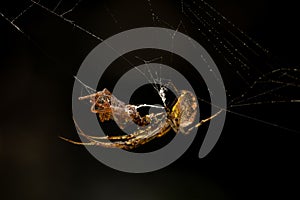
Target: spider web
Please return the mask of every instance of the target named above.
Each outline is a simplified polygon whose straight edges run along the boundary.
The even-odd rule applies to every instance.
[[[134,10],[134,14],[122,17],[122,3],[113,10],[113,2],[99,3],[87,0],[71,1],[60,0],[54,1],[30,1],[15,2],[20,6],[11,8],[4,6],[0,11],[1,18],[14,29],[44,52],[50,59],[59,60],[60,56],[55,58],[55,52],[51,55],[45,34],[38,29],[30,25],[30,21],[40,16],[47,16],[54,19],[57,24],[57,28],[54,32],[56,36],[61,34],[67,37],[74,35],[84,37],[92,43],[90,46],[94,46],[114,34],[132,28],[144,26],[155,26],[169,28],[177,31],[171,36],[176,38],[176,32],[179,31],[193,38],[203,45],[216,60],[218,66],[222,66],[220,71],[224,78],[228,100],[228,106],[227,111],[234,114],[293,132],[300,131],[282,125],[280,120],[275,122],[247,113],[248,107],[270,105],[275,106],[299,106],[300,70],[298,66],[282,66],[273,59],[271,53],[224,16],[206,1],[190,1],[184,0],[176,1],[173,7],[165,13],[166,5],[153,0],[139,1],[136,6],[140,9]],[[146,79],[153,80],[160,84],[162,80],[171,81],[169,77],[165,77],[157,71],[153,71],[149,68],[145,71],[135,67]],[[136,55],[136,59],[145,64],[160,60],[167,60],[172,63],[174,55],[165,57],[161,56],[142,58]],[[43,21],[39,23],[46,27],[44,31],[56,29],[49,21]],[[132,60],[120,55],[125,62],[134,67],[135,65]],[[207,101],[198,96],[199,101],[205,102]],[[94,5],[96,9],[86,10]],[[110,48],[115,51],[114,47],[106,44]],[[139,20],[135,20],[136,16],[141,16]],[[89,93],[94,89],[89,88]],[[67,33],[62,32],[67,29]],[[191,39],[191,49],[193,44]],[[205,62],[205,57],[201,57]]]

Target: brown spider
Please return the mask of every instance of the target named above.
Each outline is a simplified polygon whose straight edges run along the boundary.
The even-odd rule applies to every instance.
[[[141,116],[137,110],[137,108],[148,105],[142,105],[138,106],[127,104],[117,99],[110,91],[105,88],[101,91],[85,96],[78,98],[81,100],[89,99],[91,104],[91,112],[98,114],[100,122],[111,120],[115,120],[122,130],[126,124],[130,122],[136,123],[139,127],[136,131],[128,135],[110,136],[98,137],[87,135],[81,130],[75,120],[74,120],[78,133],[87,139],[90,142],[77,142],[60,136],[60,138],[74,144],[83,145],[92,145],[113,148],[120,148],[128,150],[136,148],[156,138],[161,137],[168,133],[172,128],[176,133],[181,132],[187,134],[194,128],[200,126],[204,123],[212,119],[220,114],[222,110],[221,110],[208,118],[202,120],[194,126],[186,130],[183,129],[194,123],[196,117],[198,105],[196,96],[192,92],[185,90],[179,91],[179,96],[175,104],[171,109],[165,108],[166,112],[154,113],[148,114],[150,115]]]

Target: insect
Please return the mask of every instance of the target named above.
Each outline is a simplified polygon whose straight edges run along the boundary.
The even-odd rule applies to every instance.
[[[180,133],[188,134],[193,128],[197,127],[219,115],[222,111],[222,110],[207,118],[202,120],[198,123],[190,128],[189,128],[195,121],[198,108],[197,99],[193,93],[187,90],[183,90],[177,91],[179,95],[176,101],[171,108],[163,107],[166,112],[153,113],[143,116],[138,112],[138,108],[143,107],[151,106],[151,105],[144,104],[136,106],[137,105],[126,104],[115,97],[109,90],[105,88],[101,91],[96,92],[87,96],[79,97],[79,100],[88,100],[91,104],[91,112],[97,114],[101,123],[111,120],[114,120],[122,130],[128,123],[134,123],[138,125],[138,129],[133,133],[126,135],[110,136],[98,137],[85,134],[80,128],[74,119],[74,121],[79,135],[83,136],[89,142],[77,142],[60,136],[60,138],[74,144],[83,145],[90,145],[101,146],[111,148],[121,148],[127,150],[134,149],[156,138],[164,136],[172,129],[177,133],[182,132]],[[165,106],[165,95],[166,87],[161,87],[159,93]],[[152,106],[153,107],[159,107],[157,106]]]

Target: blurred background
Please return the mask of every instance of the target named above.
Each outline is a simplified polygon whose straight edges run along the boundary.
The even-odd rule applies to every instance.
[[[147,1],[131,0],[126,1],[116,0],[97,1],[93,0],[71,1],[40,1],[41,7],[29,1],[14,0],[0,2],[0,81],[1,85],[0,116],[0,183],[1,199],[184,199],[244,199],[281,197],[287,199],[297,199],[299,184],[299,126],[299,105],[289,103],[282,105],[275,104],[253,107],[246,107],[241,113],[256,117],[263,117],[264,121],[269,121],[274,125],[270,125],[229,113],[220,139],[211,153],[203,159],[198,159],[198,152],[207,126],[200,127],[196,139],[186,153],[179,159],[166,168],[154,172],[142,174],[131,174],[117,171],[104,165],[97,160],[82,146],[71,145],[57,137],[61,135],[78,139],[72,118],[71,96],[75,75],[85,57],[100,41],[55,14],[51,11],[62,14],[78,3],[72,12],[65,13],[63,16],[104,39],[122,31],[137,27],[169,25],[176,28],[181,20],[191,35],[198,41],[202,40],[191,23],[185,23],[187,17],[180,12],[182,1],[156,0]],[[260,60],[279,67],[294,67],[299,69],[298,51],[300,41],[298,27],[299,13],[295,2],[290,0],[283,1],[251,0],[240,1],[234,0],[206,0],[211,5],[229,20],[271,52]],[[222,72],[224,60],[214,53],[209,44],[204,42],[203,46],[208,50]],[[153,21],[152,12],[160,16],[165,22]],[[273,124],[277,124],[296,131],[289,131]],[[224,80],[229,83],[232,77],[225,75]],[[298,95],[290,91],[291,100]],[[255,63],[257,58],[251,57],[248,61]],[[17,16],[30,6],[19,18]],[[12,25],[17,25],[21,31]]]

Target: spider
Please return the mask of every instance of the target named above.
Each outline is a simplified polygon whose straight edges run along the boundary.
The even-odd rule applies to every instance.
[[[84,100],[89,99],[91,106],[91,112],[97,114],[101,123],[110,120],[115,120],[122,130],[128,123],[133,122],[138,125],[138,129],[133,133],[126,135],[110,136],[98,137],[85,134],[78,125],[74,119],[74,121],[78,134],[86,138],[88,142],[77,142],[63,137],[59,137],[68,142],[79,145],[88,145],[101,146],[111,148],[119,148],[127,150],[132,150],[156,138],[164,136],[172,129],[177,133],[181,132],[187,135],[193,128],[197,127],[219,115],[222,111],[222,110],[207,118],[202,120],[187,130],[184,129],[194,123],[196,117],[198,105],[196,96],[191,92],[187,90],[183,90],[177,91],[179,96],[172,108],[163,107],[167,112],[153,113],[144,116],[140,116],[140,113],[136,110],[140,107],[147,106],[149,105],[143,104],[138,106],[124,103],[116,98],[109,90],[105,88],[101,91],[96,92],[87,96],[79,97],[79,100]],[[159,93],[165,106],[165,95],[164,93],[167,89],[163,86]]]

